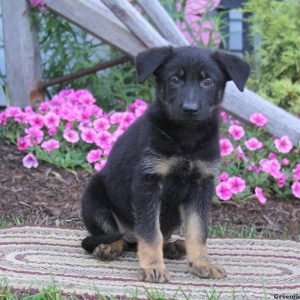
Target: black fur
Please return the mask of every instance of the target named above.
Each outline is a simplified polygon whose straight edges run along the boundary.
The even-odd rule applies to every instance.
[[[156,85],[157,97],[143,116],[138,119],[115,143],[104,169],[93,177],[82,198],[82,217],[91,236],[83,240],[82,247],[90,252],[100,243],[110,243],[122,236],[115,217],[138,236],[151,243],[155,238],[155,223],[158,217],[163,236],[167,239],[173,231],[181,224],[179,209],[180,207],[187,211],[196,211],[203,222],[203,240],[207,238],[207,210],[214,193],[214,176],[202,173],[201,169],[195,167],[194,162],[199,161],[210,163],[217,161],[220,157],[219,150],[219,105],[222,101],[225,85],[228,80],[233,80],[237,87],[242,91],[249,73],[249,66],[241,59],[225,52],[217,51],[213,52],[202,48],[189,46],[177,48],[167,47],[150,49],[136,56],[136,66],[140,83],[145,81],[152,73],[156,76]],[[176,158],[167,174],[159,174],[151,163]]]

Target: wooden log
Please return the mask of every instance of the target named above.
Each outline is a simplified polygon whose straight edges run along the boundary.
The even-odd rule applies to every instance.
[[[169,45],[170,43],[161,36],[133,6],[126,0],[102,0],[103,3],[130,29],[136,37],[137,37],[149,48]]]
[[[268,122],[265,128],[267,132],[277,137],[287,135],[294,145],[298,144],[300,140],[300,120],[281,108],[264,99],[257,94],[247,89],[242,93],[236,88],[233,82],[228,82],[225,91],[224,100],[222,105],[224,110],[242,120],[248,122],[250,117],[253,113],[260,112],[264,114],[268,118]]]
[[[171,43],[177,46],[184,46],[189,45],[188,41],[185,38],[168,13],[158,0],[138,0],[138,2],[143,9],[146,13],[151,19],[157,28],[166,40],[167,40]]]
[[[26,0],[16,1],[10,1],[2,0],[4,38],[6,61],[7,79],[9,98],[9,105],[14,105],[24,107],[30,104],[30,100],[35,101],[44,97],[41,93],[37,92],[37,85],[41,78],[41,71],[40,56],[38,38],[36,27],[32,24],[32,20],[30,16],[30,9]]]
[[[91,0],[44,0],[45,5],[51,10],[60,15],[66,18],[71,22],[77,25],[108,44],[124,52],[132,57],[141,51],[146,49],[145,45],[140,41],[99,1]]]

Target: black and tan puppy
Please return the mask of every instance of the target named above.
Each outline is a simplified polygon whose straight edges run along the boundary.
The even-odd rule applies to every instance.
[[[220,156],[219,149],[219,107],[222,100],[226,82],[233,80],[238,89],[242,91],[249,74],[249,66],[239,57],[220,51],[212,51],[198,47],[188,46],[176,48],[170,47],[156,48],[140,53],[136,58],[136,69],[141,84],[153,73],[156,77],[157,97],[143,116],[138,119],[115,143],[104,169],[93,177],[85,191],[82,201],[82,217],[90,235],[82,241],[82,247],[100,259],[111,260],[119,256],[130,243],[137,243],[140,269],[140,279],[151,282],[164,282],[169,280],[163,257],[178,258],[186,254],[191,273],[203,278],[224,278],[226,274],[222,266],[211,263],[206,256],[207,222],[208,207],[214,194],[214,178],[218,169]],[[186,233],[185,242],[167,242],[173,231],[183,222]]]

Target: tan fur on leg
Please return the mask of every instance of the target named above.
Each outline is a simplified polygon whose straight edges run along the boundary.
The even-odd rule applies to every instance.
[[[189,215],[182,210],[183,219],[185,224],[186,232],[186,245],[187,257],[191,271],[195,275],[202,278],[207,278],[220,279],[226,277],[226,272],[222,266],[215,264],[210,263],[207,258],[207,251],[205,242],[205,238],[203,236],[203,232],[202,227],[201,220],[197,214],[192,211]]]
[[[160,283],[163,282],[167,282],[169,278],[163,259],[163,240],[161,235],[152,243],[150,243],[141,238],[138,238],[138,253],[140,269],[139,275],[139,279],[143,281],[152,282],[156,282]]]

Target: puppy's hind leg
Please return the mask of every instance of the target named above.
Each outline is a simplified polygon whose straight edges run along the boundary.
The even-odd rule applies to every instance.
[[[174,241],[164,241],[163,244],[163,253],[165,258],[172,259],[182,259],[186,254],[186,249],[184,240],[178,240]]]
[[[122,254],[127,244],[122,238],[123,235],[119,232],[118,227],[111,211],[108,195],[107,195],[104,183],[100,173],[99,173],[94,176],[83,194],[81,210],[83,221],[87,229],[91,235],[82,240],[82,246],[88,253],[93,253],[94,257],[103,260],[111,260],[115,259]]]

